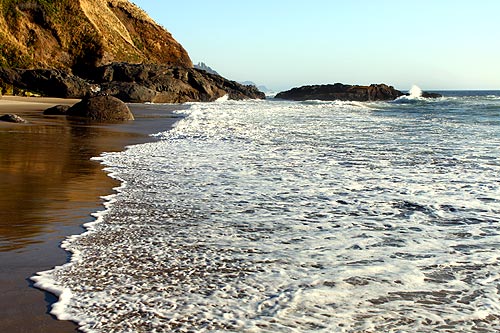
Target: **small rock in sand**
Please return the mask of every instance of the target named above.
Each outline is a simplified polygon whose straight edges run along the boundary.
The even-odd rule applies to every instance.
[[[0,117],[0,121],[15,123],[27,123],[27,121],[21,117],[17,115],[13,114],[6,114],[1,116]]]

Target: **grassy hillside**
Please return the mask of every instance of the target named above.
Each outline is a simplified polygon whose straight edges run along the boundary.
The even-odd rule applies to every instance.
[[[143,62],[177,65],[191,67],[192,63],[186,51],[165,29],[158,25],[141,10],[126,0],[24,0],[0,0],[0,66],[28,68],[54,68],[71,69],[75,72],[85,70],[90,66],[100,65],[114,61]]]

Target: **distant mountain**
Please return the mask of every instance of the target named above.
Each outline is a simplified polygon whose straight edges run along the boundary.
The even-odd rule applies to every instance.
[[[256,83],[255,83],[251,81],[241,81],[237,82],[243,85],[252,86],[257,86]]]
[[[211,74],[220,75],[219,73],[207,65],[203,62],[199,62],[199,63],[194,65],[194,68],[198,69],[203,70]]]
[[[251,81],[245,81],[241,82],[237,82],[243,85],[251,86],[255,86],[256,87],[261,91],[265,93],[271,92],[272,90],[263,85],[261,85],[257,86],[257,84]]]
[[[269,93],[274,91],[270,89],[263,85],[260,85],[256,87],[261,91],[265,93]]]
[[[258,85],[255,82],[251,81],[238,81],[238,83],[247,86],[253,86],[259,89],[258,90],[262,91],[260,92],[269,93],[273,91],[263,85],[256,86]],[[221,75],[218,72],[213,69],[203,62],[199,62],[199,63],[194,65],[195,70],[196,69],[203,70],[211,74]]]

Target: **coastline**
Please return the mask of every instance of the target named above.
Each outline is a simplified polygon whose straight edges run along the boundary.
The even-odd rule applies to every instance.
[[[91,124],[76,120],[70,120],[63,116],[43,116],[43,110],[57,104],[73,104],[78,100],[2,96],[0,100],[0,114],[15,113],[28,120],[29,124],[0,123],[0,194],[0,293],[5,296],[0,301],[0,329],[4,331],[27,332],[73,332],[77,330],[76,324],[57,320],[49,315],[50,304],[57,300],[54,296],[34,288],[29,278],[37,272],[47,270],[67,262],[70,255],[60,248],[60,244],[67,236],[82,233],[84,224],[96,220],[90,214],[103,209],[103,196],[111,194],[119,182],[111,178],[104,172],[101,163],[89,159],[108,151],[120,151],[129,145],[144,143],[155,139],[147,135],[170,129],[179,118],[168,111],[186,108],[181,105],[159,105],[129,104],[130,108],[136,117],[136,121],[119,124]]]

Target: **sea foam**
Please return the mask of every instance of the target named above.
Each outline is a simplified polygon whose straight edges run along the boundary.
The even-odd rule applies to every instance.
[[[413,99],[417,98],[421,98],[423,93],[421,88],[415,85],[413,85],[409,91],[409,98]]]
[[[500,202],[498,127],[485,120],[494,117],[489,104],[481,100],[455,98],[427,104],[360,103],[256,101],[193,104],[173,130],[158,134],[159,141],[130,147],[124,152],[103,154],[100,161],[124,184],[84,235],[69,238],[63,246],[74,254],[71,263],[40,274],[39,285],[61,296],[53,311],[59,318],[76,320],[84,332],[134,331],[349,332],[452,332],[468,331],[496,332],[500,329],[498,284],[500,280],[499,224]]]

